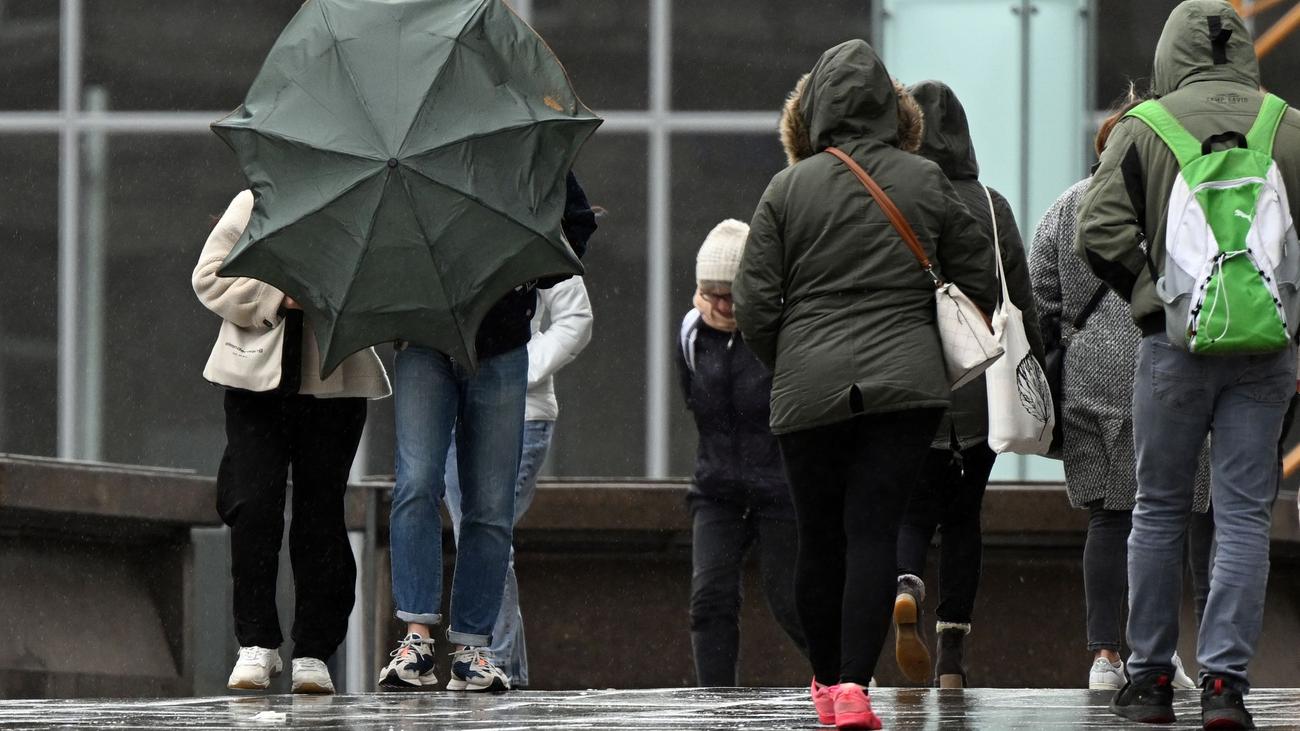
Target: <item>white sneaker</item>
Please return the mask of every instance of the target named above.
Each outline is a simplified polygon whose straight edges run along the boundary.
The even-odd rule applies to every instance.
[[[335,694],[335,689],[326,664],[317,658],[304,657],[292,659],[292,693],[299,694]]]
[[[1089,690],[1112,690],[1117,691],[1121,689],[1125,683],[1124,664],[1122,660],[1112,663],[1104,657],[1098,657],[1091,666],[1089,677]]]
[[[1176,689],[1195,689],[1197,686],[1193,679],[1186,673],[1182,662],[1176,653],[1172,656],[1172,661],[1174,668],[1174,677],[1171,684]]]
[[[227,683],[228,689],[247,690],[264,690],[269,686],[271,678],[280,676],[283,666],[278,650],[253,646],[240,648],[238,658]]]
[[[452,654],[451,677],[446,689],[453,691],[503,691],[510,690],[510,679],[491,659],[483,647],[466,647]]]

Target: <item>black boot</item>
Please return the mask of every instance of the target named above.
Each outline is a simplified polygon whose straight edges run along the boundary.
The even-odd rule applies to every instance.
[[[1207,675],[1204,682],[1201,697],[1202,721],[1204,729],[1254,729],[1253,718],[1245,708],[1243,694],[1232,679],[1216,675]]]
[[[962,624],[939,622],[936,626],[938,653],[935,668],[935,674],[939,688],[967,688],[967,678],[964,663],[964,641],[970,630],[970,624]]]

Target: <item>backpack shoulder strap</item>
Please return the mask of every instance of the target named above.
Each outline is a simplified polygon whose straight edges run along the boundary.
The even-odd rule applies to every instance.
[[[1271,158],[1276,133],[1288,107],[1287,103],[1278,96],[1271,94],[1266,94],[1262,103],[1259,114],[1247,135],[1247,145],[1249,149],[1259,151]]]
[[[1129,111],[1125,116],[1135,117],[1141,120],[1157,134],[1171,150],[1177,159],[1181,168],[1185,168],[1192,162],[1202,156],[1201,143],[1194,137],[1156,100],[1148,100]]]
[[[683,319],[679,334],[679,346],[688,369],[691,373],[695,373],[695,342],[698,332],[698,328],[702,318],[698,310],[692,308]]]

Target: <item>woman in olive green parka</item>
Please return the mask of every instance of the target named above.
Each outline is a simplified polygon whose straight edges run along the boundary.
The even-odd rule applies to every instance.
[[[919,113],[866,42],[850,41],[828,50],[786,103],[781,134],[791,165],[774,177],[756,210],[733,294],[738,324],[749,346],[773,372],[772,425],[786,460],[797,515],[800,545],[796,571],[796,597],[814,671],[813,695],[823,721],[839,711],[832,698],[854,698],[868,685],[888,629],[895,595],[895,548],[901,516],[950,395],[936,322],[933,284],[859,180],[837,158],[821,152],[831,145],[842,149],[877,180],[913,227],[942,277],[955,282],[986,312],[995,304],[994,254],[938,165],[908,152],[920,143]]]

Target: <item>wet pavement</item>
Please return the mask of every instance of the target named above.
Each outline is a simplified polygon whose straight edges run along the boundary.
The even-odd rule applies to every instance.
[[[492,695],[437,692],[321,697],[279,695],[131,701],[97,700],[0,700],[0,729],[96,728],[253,729],[293,728],[366,730],[432,728],[514,730],[621,729],[679,731],[714,729],[810,729],[818,727],[805,691],[789,689],[664,689],[555,692],[520,692]],[[877,689],[871,695],[887,729],[1112,729],[1149,727],[1127,724],[1105,711],[1110,693],[1079,690],[1020,690],[986,689],[943,691],[920,689]],[[1300,689],[1258,690],[1247,699],[1260,729],[1300,729]],[[1179,691],[1176,702],[1180,723],[1166,728],[1199,728],[1199,694],[1195,691]]]

